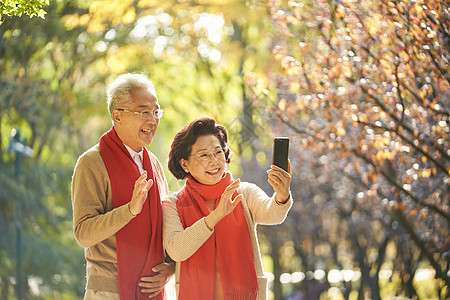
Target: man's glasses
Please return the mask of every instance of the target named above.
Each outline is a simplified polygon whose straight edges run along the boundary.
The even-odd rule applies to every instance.
[[[221,161],[225,160],[225,154],[223,150],[222,149],[209,154],[204,153],[196,155],[188,155],[197,157],[202,161],[210,161],[213,157],[218,160]]]
[[[117,108],[117,110],[126,112],[133,113],[140,116],[143,119],[150,119],[151,116],[156,119],[160,119],[163,117],[164,113],[165,112],[161,109],[157,109],[152,111],[143,111],[139,112],[127,110],[128,109]]]

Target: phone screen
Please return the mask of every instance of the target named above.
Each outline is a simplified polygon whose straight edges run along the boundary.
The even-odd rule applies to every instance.
[[[274,137],[273,154],[273,165],[276,165],[287,171],[288,160],[289,144],[289,139],[286,137],[276,137],[275,139]]]

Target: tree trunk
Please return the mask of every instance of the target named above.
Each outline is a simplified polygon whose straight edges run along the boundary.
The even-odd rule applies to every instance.
[[[273,240],[272,238],[271,256],[273,260],[273,268],[274,278],[273,287],[274,299],[283,299],[282,286],[281,287],[280,276],[282,271],[280,263],[280,257],[279,252],[280,244],[278,239],[274,238]]]

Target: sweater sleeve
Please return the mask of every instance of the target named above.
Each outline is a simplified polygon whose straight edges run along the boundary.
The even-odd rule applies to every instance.
[[[251,216],[255,223],[258,223],[264,225],[273,225],[280,224],[284,221],[286,217],[288,212],[292,206],[293,201],[291,195],[286,203],[282,204],[278,204],[275,200],[275,193],[270,197],[260,188],[256,185],[251,183],[242,182],[239,191],[245,198],[251,214]]]
[[[152,152],[148,151],[149,155],[150,158],[152,162],[158,177],[158,181],[160,188],[161,202],[165,198],[166,198],[169,192],[168,183],[166,178],[165,175],[163,167],[161,163],[158,159]]]
[[[72,199],[74,226],[74,236],[78,243],[83,247],[89,247],[97,244],[112,236],[133,218],[127,204],[113,209],[112,195],[109,177],[103,161],[98,151],[91,149],[81,156],[77,163],[72,180]]]
[[[175,194],[170,194],[163,202],[163,237],[165,249],[170,257],[175,261],[183,261],[187,259],[195,253],[214,232],[210,231],[205,222],[204,218],[200,219],[188,228],[184,229],[176,205],[177,198]]]

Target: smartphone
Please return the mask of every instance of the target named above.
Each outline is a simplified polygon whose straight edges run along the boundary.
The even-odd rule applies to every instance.
[[[273,150],[273,165],[276,165],[287,171],[288,162],[289,142],[289,138],[285,137],[276,137],[275,139],[274,137]]]

